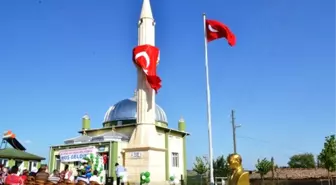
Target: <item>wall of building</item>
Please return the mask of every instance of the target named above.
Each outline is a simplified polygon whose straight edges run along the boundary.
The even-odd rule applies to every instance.
[[[151,179],[152,182],[157,182],[153,184],[155,184],[160,183],[166,180],[165,175],[165,173],[163,169],[165,169],[165,152],[163,151],[154,151],[152,150],[148,152],[150,157],[148,163],[149,163],[149,167],[148,171],[152,174],[150,179]],[[155,158],[154,160],[152,159]]]
[[[115,130],[116,132],[125,134],[126,135],[130,136],[132,133],[135,127],[136,126],[129,126],[125,127],[116,127]],[[86,131],[86,134],[91,137],[100,135],[105,133],[110,132],[112,131],[112,127],[111,129],[106,129],[92,130]]]
[[[62,171],[64,169],[65,165],[61,163],[60,164],[59,168],[57,168],[57,163],[56,156],[59,155],[59,150],[53,150],[52,152],[52,156],[50,157],[48,167],[49,167],[49,171],[52,171],[56,169]],[[74,167],[74,165],[72,165],[68,167],[70,168],[68,169],[72,170]]]
[[[40,161],[25,160],[19,159],[4,159],[0,158],[0,164],[6,166],[4,167],[10,168],[16,165],[19,167],[19,171],[21,171],[25,169],[30,170],[34,167],[39,168],[41,163]]]
[[[163,130],[159,130],[157,129],[156,145],[157,148],[165,148],[165,132]]]
[[[125,167],[125,160],[124,149],[127,148],[128,148],[128,142],[119,142],[118,145],[118,163],[124,165]],[[165,149],[165,132],[162,130],[157,130],[157,136],[155,140],[155,147],[158,148]],[[122,131],[118,130],[119,133],[121,133],[125,134],[130,132],[131,131],[133,132],[134,127],[130,129],[126,129]]]
[[[118,144],[118,160],[117,158],[118,163],[122,165],[123,166],[127,165],[125,163],[125,153],[124,149],[128,147],[128,142],[121,142],[119,143]]]
[[[181,175],[184,174],[184,170],[183,147],[183,139],[181,135],[171,133],[169,134],[168,135],[168,144],[169,148],[168,152],[169,176],[175,176],[175,178],[180,179]],[[174,158],[176,158],[176,153],[177,155],[177,161],[174,161]]]

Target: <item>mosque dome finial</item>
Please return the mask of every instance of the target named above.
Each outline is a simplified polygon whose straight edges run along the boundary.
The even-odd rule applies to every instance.
[[[133,97],[136,98],[137,94],[137,88],[136,90],[135,88]]]

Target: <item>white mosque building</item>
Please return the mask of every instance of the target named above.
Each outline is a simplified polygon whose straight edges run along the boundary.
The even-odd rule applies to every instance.
[[[76,169],[85,156],[92,154],[99,156],[103,159],[102,175],[105,180],[105,176],[115,177],[115,163],[117,162],[122,165],[127,169],[127,179],[130,184],[140,183],[140,173],[147,171],[151,173],[150,179],[152,184],[163,184],[168,181],[173,177],[178,180],[182,177],[186,179],[187,172],[186,165],[186,138],[189,134],[186,131],[186,126],[185,121],[181,118],[178,122],[178,129],[173,129],[168,127],[168,120],[165,112],[160,106],[155,103],[155,92],[149,90],[144,87],[140,71],[138,71],[138,87],[136,92],[133,97],[119,101],[108,109],[105,115],[101,128],[91,128],[90,118],[86,114],[82,119],[82,128],[79,132],[80,136],[65,140],[63,144],[50,147],[49,166],[50,171],[55,169],[62,170],[67,163],[71,169]],[[139,40],[145,42],[149,40],[155,41],[154,33],[155,27],[149,0],[144,0],[142,7],[138,30],[139,34]],[[147,111],[148,107],[144,106],[149,97],[155,104],[152,109],[152,113]],[[148,121],[141,121],[144,117]]]

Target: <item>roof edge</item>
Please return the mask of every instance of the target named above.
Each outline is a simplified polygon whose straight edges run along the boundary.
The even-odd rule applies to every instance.
[[[171,131],[182,134],[187,135],[188,135],[189,137],[190,133],[184,131],[180,131],[176,129],[168,128],[156,125],[156,128],[159,128],[166,131]],[[111,127],[103,127],[105,128],[101,128],[91,129],[85,130],[86,133],[89,132],[101,130],[110,130],[113,128]],[[112,127],[116,128],[131,127],[135,127],[136,125],[136,123],[132,124],[124,125],[114,126]],[[78,133],[82,134],[84,131],[78,131]]]
[[[3,149],[0,149],[0,151],[4,151],[6,150],[10,152],[9,150],[13,150],[11,151],[15,152],[17,151],[23,153],[27,155],[31,155],[27,157],[14,156],[10,155],[2,155],[1,158],[14,159],[30,160],[39,160],[41,161],[47,159],[44,157],[42,157],[28,152],[19,150],[14,148],[7,148]]]

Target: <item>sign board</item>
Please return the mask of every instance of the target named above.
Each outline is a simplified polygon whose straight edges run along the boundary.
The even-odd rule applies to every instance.
[[[138,159],[142,157],[142,153],[140,152],[132,152],[131,154],[131,158],[133,158]]]
[[[100,137],[93,137],[91,141],[94,142],[98,142],[111,141],[120,142],[121,140],[122,139],[118,136],[104,136],[106,137],[102,136],[98,136]]]
[[[100,146],[98,149],[99,152],[104,152],[105,150],[105,146]]]
[[[61,162],[69,162],[80,161],[87,156],[91,154],[95,154],[97,151],[98,150],[94,147],[92,146],[90,147],[76,148],[70,149],[62,150],[61,149],[59,153]]]

